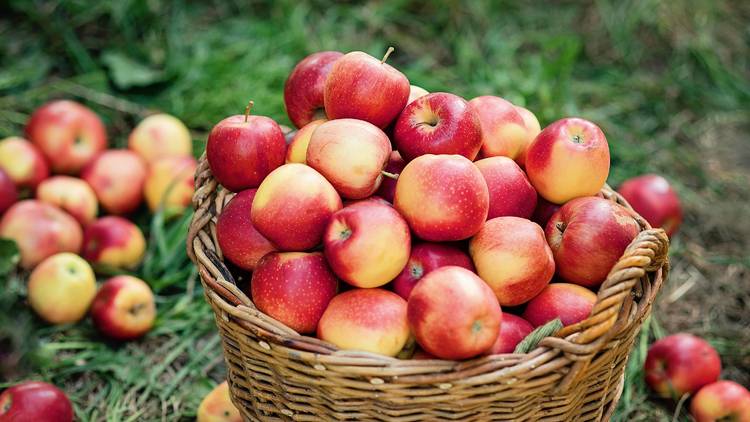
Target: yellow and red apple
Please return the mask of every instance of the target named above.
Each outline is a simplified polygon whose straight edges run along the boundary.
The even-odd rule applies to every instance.
[[[149,167],[144,184],[144,194],[146,202],[153,213],[162,208],[168,216],[180,215],[191,203],[194,192],[194,176],[197,166],[197,162],[193,157],[189,156],[169,156],[154,160]]]
[[[36,146],[23,138],[15,137],[9,137],[0,141],[0,169],[4,170],[17,187],[35,189],[41,181],[49,177],[50,170],[45,158]]]
[[[84,180],[68,176],[54,176],[45,180],[37,187],[36,196],[38,200],[57,206],[71,215],[83,226],[91,222],[96,218],[98,211],[98,204],[96,195],[92,188]]]
[[[143,199],[143,187],[147,173],[146,165],[139,155],[129,150],[107,150],[95,157],[92,162],[83,169],[81,176],[93,189],[102,207],[111,214],[127,214],[136,210],[140,205]]]
[[[723,380],[715,382],[704,387],[692,398],[690,409],[690,413],[694,417],[696,422],[716,422],[725,421],[750,422],[750,391],[741,385],[733,381]]]
[[[662,227],[670,237],[679,229],[683,219],[681,203],[678,196],[664,177],[654,174],[648,174],[626,180],[617,191],[624,197],[637,213],[643,217],[654,227]]]
[[[132,340],[142,337],[153,327],[156,316],[156,308],[153,294],[149,285],[139,278],[126,275],[120,275],[108,279],[99,289],[94,299],[90,312],[94,326],[104,335],[112,339],[122,341]]]
[[[324,110],[324,90],[326,79],[335,61],[342,57],[343,53],[335,51],[322,51],[307,56],[296,65],[286,80],[284,88],[284,101],[287,114],[294,125],[298,128],[302,128],[314,120],[327,117]]]
[[[536,327],[540,326],[555,319],[559,318],[564,326],[572,325],[589,317],[597,298],[596,294],[584,287],[568,283],[551,283],[527,304],[522,317]]]
[[[482,157],[504,156],[515,160],[525,148],[528,140],[528,133],[523,118],[514,105],[505,99],[494,96],[480,96],[469,101],[469,106],[477,115],[481,124],[481,151]]]
[[[128,147],[141,156],[146,163],[151,163],[159,158],[175,156],[187,156],[192,155],[192,138],[188,129],[178,118],[168,114],[154,114],[145,118],[133,129],[128,138]]]
[[[487,184],[489,192],[489,204],[488,219],[505,216],[514,216],[529,219],[532,215],[537,203],[537,194],[523,170],[511,158],[500,156],[483,158],[475,162],[476,167],[480,170]]]
[[[307,164],[307,151],[311,136],[317,127],[327,121],[326,119],[319,119],[310,122],[295,132],[293,137],[287,148],[286,154],[285,163],[296,163]]]
[[[74,323],[82,319],[86,314],[96,294],[96,280],[93,270],[86,261],[73,253],[65,252],[48,257],[35,268],[30,275],[28,283],[28,302],[37,315],[49,323],[56,324]]]
[[[93,222],[85,227],[83,239],[82,257],[94,264],[101,264],[111,267],[125,269],[133,269],[139,265],[145,253],[146,242],[141,230],[134,224],[128,220],[117,216],[105,216]]]
[[[197,422],[243,422],[241,414],[231,401],[228,383],[225,381],[215,387],[209,394],[204,397],[199,406],[197,412]]]
[[[531,143],[541,131],[541,126],[536,116],[529,110],[521,106],[515,106],[516,111],[520,114],[524,122],[527,132],[526,142],[521,152],[517,156],[515,160],[521,167],[525,167],[525,160],[528,147]]]

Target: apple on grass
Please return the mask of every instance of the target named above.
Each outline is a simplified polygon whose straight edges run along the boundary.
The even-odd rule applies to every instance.
[[[84,228],[83,245],[81,256],[91,263],[109,266],[113,268],[128,269],[134,269],[139,265],[145,253],[146,244],[144,236],[139,228],[129,220],[116,216],[105,216],[93,222]]]
[[[82,319],[86,314],[96,294],[96,280],[93,270],[85,260],[72,253],[60,253],[44,259],[30,274],[28,285],[28,302],[37,315],[49,323],[56,324],[74,323]]]
[[[197,162],[193,157],[189,156],[168,156],[154,160],[149,167],[144,184],[144,194],[146,202],[153,213],[161,209],[168,216],[181,215],[191,203],[195,188],[194,176],[197,166]]]
[[[239,411],[231,401],[228,383],[225,381],[215,387],[210,393],[205,396],[198,407],[196,419],[197,422],[242,422],[243,420]]]
[[[578,285],[567,283],[551,283],[546,287],[535,297],[528,302],[522,317],[536,327],[541,326],[552,320],[559,318],[564,326],[572,325],[589,317],[598,297],[591,291]]]
[[[153,294],[149,286],[143,280],[127,275],[120,275],[108,279],[99,289],[94,299],[90,312],[94,326],[104,335],[114,340],[123,341],[132,340],[142,337],[153,327],[156,316],[156,308]]]
[[[690,410],[691,415],[695,418],[696,422],[712,422],[725,421],[750,422],[750,391],[741,385],[733,381],[722,380],[702,387],[692,399]]]
[[[310,122],[297,131],[296,131],[287,148],[286,154],[285,163],[296,163],[307,164],[307,150],[311,136],[317,127],[327,121],[326,119],[319,119]]]
[[[0,216],[17,201],[19,194],[15,184],[5,171],[0,168]]]
[[[128,139],[128,147],[141,156],[146,163],[151,163],[160,158],[174,156],[192,156],[192,138],[188,129],[182,121],[169,114],[154,114],[143,119],[131,132]]]
[[[644,366],[645,380],[647,384],[659,397],[677,399],[687,393],[694,394],[702,387],[718,380],[721,372],[721,360],[715,349],[707,342],[701,338],[687,333],[679,333],[660,338],[649,347]]]
[[[469,101],[470,108],[475,111],[481,124],[481,149],[482,157],[504,156],[515,160],[525,148],[528,138],[528,134],[523,117],[519,113],[514,105],[505,99],[494,96],[480,96]]]
[[[335,51],[323,51],[309,55],[298,63],[289,75],[284,86],[284,100],[286,111],[293,124],[298,128],[302,128],[314,120],[326,117],[324,109],[324,91],[326,79],[335,61],[342,57],[343,53]]]
[[[102,207],[111,214],[127,214],[136,210],[140,205],[143,199],[143,188],[147,173],[147,168],[145,163],[138,154],[128,150],[107,150],[98,155],[83,169],[81,176],[93,189]]]
[[[375,194],[390,203],[393,203],[394,199],[397,181],[398,176],[406,165],[406,163],[403,159],[398,151],[394,150],[390,155],[387,163],[383,171],[389,175],[383,178],[379,187]]]
[[[498,156],[481,159],[475,162],[476,167],[480,170],[487,184],[489,192],[489,206],[488,219],[505,216],[514,216],[529,219],[532,215],[537,203],[537,194],[523,170],[511,159],[507,157]]]
[[[92,188],[84,181],[80,179],[68,176],[53,176],[39,184],[36,191],[36,195],[38,200],[57,206],[71,215],[83,226],[87,225],[95,219],[98,212],[98,204],[96,195]]]
[[[49,167],[44,157],[37,147],[25,139],[17,137],[9,137],[0,141],[0,169],[6,173],[17,187],[34,189],[45,179],[49,177],[50,172]]]
[[[231,199],[218,216],[216,226],[216,235],[219,246],[224,257],[244,270],[252,271],[263,256],[270,252],[275,251],[274,245],[256,230],[252,223],[250,213],[257,189],[249,189],[240,192]]]
[[[529,110],[520,106],[515,106],[516,111],[520,114],[524,122],[527,132],[527,140],[522,150],[518,155],[515,160],[521,167],[525,167],[525,159],[528,146],[536,137],[541,131],[541,127],[539,122],[535,115]]]
[[[475,272],[475,268],[469,256],[459,248],[450,244],[425,242],[413,245],[408,261],[402,271],[393,281],[392,285],[394,292],[407,299],[416,284],[426,275],[435,269],[447,266],[459,266]]]
[[[654,174],[648,174],[626,180],[617,191],[624,197],[637,213],[643,217],[654,227],[662,227],[670,237],[678,230],[683,218],[681,204],[678,196],[664,177]]]
[[[534,328],[529,322],[522,318],[513,314],[503,312],[501,325],[497,340],[489,349],[484,352],[485,355],[489,355],[509,353],[513,353],[517,345],[532,332]]]
[[[9,387],[0,394],[0,421],[9,422],[73,422],[74,414],[72,404],[64,392],[52,384],[38,381],[27,381]]]

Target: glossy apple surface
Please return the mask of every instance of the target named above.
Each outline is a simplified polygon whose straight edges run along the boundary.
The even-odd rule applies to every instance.
[[[311,136],[315,129],[327,120],[323,119],[319,119],[310,122],[297,131],[296,132],[293,137],[287,148],[285,163],[297,163],[306,164],[307,160],[307,150]]]
[[[235,195],[217,218],[216,231],[218,243],[225,258],[241,268],[252,271],[263,256],[275,250],[274,245],[256,230],[251,221],[251,208],[257,189],[248,189]]]
[[[540,326],[559,317],[564,327],[584,320],[590,315],[597,298],[596,294],[585,288],[574,284],[564,283],[551,283],[538,295],[528,302],[522,317],[536,327]]]
[[[316,119],[325,117],[324,102],[324,92],[325,82],[334,62],[344,55],[336,51],[324,51],[311,54],[299,62],[294,68],[286,80],[284,88],[284,102],[287,113],[291,121],[297,128],[301,128]]]
[[[416,284],[426,275],[435,269],[447,266],[457,266],[465,268],[473,272],[476,271],[469,255],[457,247],[451,244],[424,242],[413,245],[407,264],[394,280],[392,285],[394,292],[407,299]]]
[[[743,386],[733,381],[722,380],[715,382],[704,387],[693,397],[690,408],[690,412],[697,422],[733,421],[740,422],[750,422],[750,392]]]
[[[119,215],[131,213],[137,209],[143,200],[143,188],[147,174],[147,168],[145,162],[134,152],[127,150],[107,150],[95,157],[92,162],[83,169],[81,176],[93,189],[101,206],[110,213]]]
[[[494,96],[480,96],[469,101],[470,108],[475,111],[481,124],[481,149],[482,157],[504,156],[515,160],[525,148],[528,136],[524,120],[513,104],[502,98]]]
[[[489,204],[488,219],[506,216],[514,216],[529,219],[533,213],[537,203],[537,194],[523,170],[511,159],[507,157],[498,156],[481,159],[475,162],[476,167],[480,170],[487,184],[489,192]]]
[[[626,180],[617,191],[624,197],[637,213],[643,217],[654,227],[662,227],[670,237],[676,233],[682,223],[683,215],[680,200],[677,194],[664,177],[654,174],[648,174]]]
[[[72,406],[70,401],[63,391],[50,383],[35,381],[26,381],[8,388],[0,394],[0,421],[6,422],[73,422],[74,415]]]
[[[531,143],[541,131],[541,126],[536,116],[529,110],[521,106],[516,105],[515,108],[517,112],[521,115],[525,125],[527,133],[526,143],[521,151],[518,155],[515,160],[521,167],[525,167],[525,159],[528,147]]]
[[[84,230],[83,245],[81,256],[91,263],[100,264],[115,268],[128,269],[134,269],[140,264],[145,254],[146,242],[143,234],[137,226],[128,220],[117,216],[105,216],[86,226]]]
[[[678,399],[686,393],[694,394],[702,387],[718,380],[721,372],[721,360],[715,349],[702,338],[686,333],[678,333],[661,338],[654,342],[649,348],[644,366],[645,380],[648,386],[661,397],[666,398]]]
[[[127,275],[120,275],[111,278],[102,284],[94,299],[90,312],[94,326],[103,334],[112,339],[122,341],[133,340],[143,336],[153,327],[156,316],[156,308],[153,294],[149,286],[143,280]]]

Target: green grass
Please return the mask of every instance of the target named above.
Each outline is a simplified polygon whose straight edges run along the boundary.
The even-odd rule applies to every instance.
[[[305,55],[322,49],[363,50],[379,57],[390,44],[397,48],[389,61],[404,71],[412,82],[432,91],[448,90],[468,98],[483,94],[497,94],[533,110],[543,125],[563,116],[578,115],[599,123],[607,135],[612,153],[611,185],[644,171],[665,174],[675,185],[686,205],[686,225],[673,247],[675,270],[665,295],[690,278],[696,286],[676,302],[655,308],[664,332],[690,330],[708,337],[724,354],[726,375],[750,383],[747,323],[750,300],[745,288],[750,270],[750,228],[732,222],[745,221],[749,208],[747,130],[750,126],[749,6],[743,2],[690,0],[656,1],[519,2],[482,0],[473,2],[395,0],[352,4],[284,0],[274,2],[129,0],[114,2],[75,0],[11,0],[0,5],[0,137],[20,134],[30,112],[49,98],[72,97],[94,108],[108,124],[112,145],[124,145],[129,129],[151,110],[165,110],[183,119],[194,132],[196,154],[203,150],[206,132],[225,115],[240,113],[249,99],[255,102],[254,113],[268,115],[287,125],[281,92],[288,71]],[[4,386],[24,377],[44,378],[67,387],[80,420],[170,420],[191,418],[201,398],[224,372],[212,315],[184,251],[184,233],[189,216],[166,222],[141,210],[135,219],[149,236],[148,258],[136,274],[147,280],[157,293],[159,315],[156,328],[143,341],[122,345],[102,342],[88,321],[71,327],[46,327],[26,307],[23,274],[7,275],[0,293],[0,349],[0,375]],[[648,341],[661,333],[654,321],[643,332],[628,367],[628,378],[617,420],[651,420],[671,417],[673,411],[648,399],[640,370]]]

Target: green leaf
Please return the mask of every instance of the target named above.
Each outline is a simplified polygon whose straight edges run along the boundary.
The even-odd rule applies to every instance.
[[[20,253],[15,241],[5,238],[0,238],[0,275],[5,275],[7,274],[16,267],[20,260]]]
[[[128,89],[134,87],[141,87],[148,86],[166,79],[165,71],[153,69],[119,52],[113,51],[108,51],[102,54],[102,60],[109,70],[109,74],[114,84],[121,89]]]
[[[535,348],[540,341],[545,337],[552,336],[560,330],[563,326],[559,318],[557,318],[534,330],[518,344],[513,353],[527,353]]]

